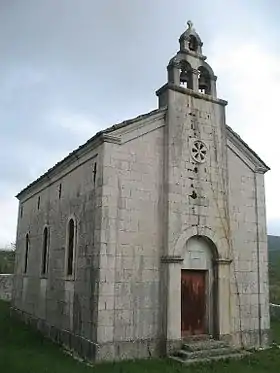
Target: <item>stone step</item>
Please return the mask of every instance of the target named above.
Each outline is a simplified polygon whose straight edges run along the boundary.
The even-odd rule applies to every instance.
[[[192,352],[194,351],[205,350],[209,350],[222,348],[229,347],[228,343],[225,343],[227,342],[216,340],[211,339],[207,340],[188,343],[183,343],[182,348],[184,350]]]
[[[216,348],[208,349],[204,350],[188,351],[182,349],[175,353],[175,356],[179,357],[184,360],[188,359],[205,358],[216,356],[227,355],[238,353],[240,350],[230,347],[223,347],[221,348]]]
[[[186,343],[191,343],[197,341],[203,341],[208,340],[213,338],[208,334],[199,334],[197,335],[191,335],[184,337],[183,341]]]
[[[235,353],[223,355],[214,356],[205,358],[203,358],[185,359],[185,360],[179,357],[175,356],[170,356],[172,359],[183,364],[188,364],[209,363],[215,361],[226,360],[237,359],[241,359],[250,355],[250,353],[246,351],[240,351]]]

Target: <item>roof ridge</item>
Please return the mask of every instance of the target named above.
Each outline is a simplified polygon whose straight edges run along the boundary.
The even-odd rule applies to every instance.
[[[55,164],[51,168],[47,169],[44,173],[32,182],[19,192],[15,197],[19,199],[20,195],[21,195],[40,181],[46,177],[58,167],[67,161],[79,151],[102,136],[103,134],[107,134],[115,130],[126,126],[136,122],[147,118],[155,114],[160,113],[166,110],[166,107],[162,107],[164,108],[155,109],[151,111],[123,121],[106,128],[103,130],[99,131],[85,142],[79,146]]]
[[[244,141],[238,133],[233,130],[230,126],[226,124],[226,128],[244,145],[252,154],[258,161],[262,163],[265,168],[267,168],[267,170],[270,170],[269,166],[264,162],[254,150]]]

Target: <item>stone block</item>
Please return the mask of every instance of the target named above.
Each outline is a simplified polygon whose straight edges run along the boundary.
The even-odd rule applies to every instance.
[[[131,307],[131,300],[129,295],[121,296],[123,295],[115,295],[115,302],[114,304],[115,310],[121,310],[130,309]]]
[[[114,322],[114,310],[111,310],[105,309],[103,310],[99,310],[98,315],[98,325],[103,326],[112,326]]]
[[[114,309],[114,296],[104,296],[100,295],[98,299],[98,310],[106,310],[106,309],[110,310]]]
[[[114,296],[114,283],[110,282],[100,282],[99,287],[99,294],[102,296]]]
[[[111,269],[108,270],[104,269],[100,271],[100,275],[99,279],[100,283],[113,283],[115,280],[115,272]]]
[[[107,255],[100,255],[99,264],[100,271],[101,270],[114,270],[115,268],[116,259],[115,255],[109,254],[105,254]]]
[[[140,274],[136,271],[133,269],[123,269],[117,271],[115,277],[115,282],[117,283],[122,282],[126,282],[139,281],[141,278],[141,274]]]
[[[112,326],[97,326],[97,342],[100,343],[104,343],[113,341],[114,331],[114,327]]]

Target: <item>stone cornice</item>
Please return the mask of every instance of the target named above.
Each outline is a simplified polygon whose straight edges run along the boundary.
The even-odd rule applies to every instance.
[[[70,167],[75,161],[83,162],[82,158],[87,157],[89,152],[94,152],[91,158],[96,157],[97,153],[97,149],[102,143],[107,142],[117,144],[121,144],[121,140],[119,137],[109,134],[119,129],[130,125],[147,119],[159,115],[163,115],[166,110],[165,106],[164,108],[157,109],[139,116],[122,122],[114,125],[104,130],[97,133],[85,143],[71,153],[63,159],[57,163],[37,179],[27,186],[19,193],[15,196],[21,201],[29,198],[36,193],[49,185],[49,181],[55,177],[59,177],[59,175]],[[87,161],[90,159],[88,157]]]
[[[230,265],[232,263],[233,259],[227,258],[217,258],[219,259],[214,259],[213,262],[214,264],[219,265]]]
[[[156,95],[158,96],[162,94],[165,91],[169,89],[175,91],[200,99],[201,99],[215,103],[219,104],[220,105],[225,106],[229,103],[228,102],[224,100],[215,98],[209,95],[198,92],[196,92],[190,89],[182,87],[176,85],[171,83],[167,83],[158,90],[156,91]]]
[[[205,61],[208,58],[205,55],[197,53],[198,52],[193,52],[189,50],[185,49],[180,49],[180,53],[192,56],[201,60]]]
[[[118,144],[120,145],[121,143],[121,139],[119,137],[104,133],[101,137],[103,141],[109,143]]]
[[[263,174],[270,170],[270,168],[263,167],[259,166],[260,167],[256,167],[254,171],[256,172],[254,173],[258,173]]]
[[[178,256],[166,255],[168,256],[162,256],[161,258],[161,262],[164,263],[179,263],[183,262],[184,259],[182,257]]]
[[[250,160],[254,166],[254,172],[263,174],[270,170],[270,169],[262,160],[249,146],[235,131],[233,131],[231,127],[227,126],[227,137],[236,148]]]

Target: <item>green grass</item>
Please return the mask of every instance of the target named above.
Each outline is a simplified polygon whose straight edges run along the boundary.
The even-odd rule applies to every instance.
[[[271,321],[271,325],[272,339],[273,342],[279,344],[280,346],[280,321]]]
[[[270,302],[278,304],[280,304],[280,250],[277,250],[269,252],[269,274],[270,294]]]
[[[0,249],[0,274],[10,274],[14,272],[14,266],[15,256],[15,252],[10,250],[6,250]]]
[[[93,367],[89,367],[73,359],[64,353],[60,348],[44,338],[37,332],[31,329],[19,321],[11,318],[9,315],[9,304],[0,301],[0,373],[7,373],[87,373],[92,372],[101,373],[174,373],[202,373],[206,372],[225,373],[260,373],[264,372],[275,373],[280,371],[280,349],[276,348],[257,353],[241,361],[218,362],[212,364],[192,366],[183,366],[170,360],[156,360],[156,359],[132,362],[110,363],[96,365]],[[280,323],[273,323],[274,336],[274,340],[280,342]]]

